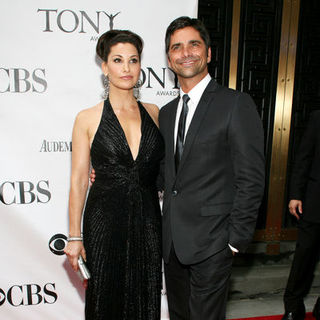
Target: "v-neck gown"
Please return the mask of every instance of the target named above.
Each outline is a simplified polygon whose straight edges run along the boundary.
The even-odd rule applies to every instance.
[[[88,267],[91,273],[91,278],[87,283],[85,312],[86,319],[121,320],[160,320],[161,283],[161,216],[156,185],[156,181],[159,169],[159,163],[164,153],[164,145],[162,137],[157,127],[143,106],[138,102],[141,119],[141,139],[137,159],[133,158],[123,130],[108,99],[104,103],[101,120],[93,141],[91,149],[91,159],[92,165],[96,172],[96,178],[89,192],[84,213],[83,232]]]

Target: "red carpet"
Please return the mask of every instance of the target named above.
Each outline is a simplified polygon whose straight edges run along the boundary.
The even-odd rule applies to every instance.
[[[247,318],[231,319],[234,320],[281,320],[282,316],[283,315],[273,315],[275,316],[270,316],[254,317]],[[311,312],[306,314],[305,320],[314,320],[315,318],[313,317]]]

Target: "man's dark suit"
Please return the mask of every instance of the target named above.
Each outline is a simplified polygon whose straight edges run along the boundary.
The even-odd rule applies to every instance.
[[[320,111],[314,111],[311,116],[300,144],[295,163],[291,180],[290,189],[290,199],[302,200],[303,204],[303,219],[311,222],[320,223],[320,211],[318,207],[320,192]]]
[[[311,116],[305,132],[300,144],[293,170],[291,181],[289,198],[302,201],[303,212],[298,223],[298,236],[295,254],[284,298],[286,312],[300,313],[304,313],[303,297],[308,293],[313,277],[314,268],[319,256],[320,246],[320,211],[319,207],[320,187],[320,111],[315,111]],[[319,304],[318,316],[320,317],[320,302]]]
[[[165,175],[165,180],[163,211],[163,257],[167,264],[173,244],[176,256],[182,265],[191,265],[196,264],[226,249],[231,254],[228,244],[242,252],[247,248],[254,232],[258,210],[263,195],[264,181],[263,129],[255,106],[251,98],[246,94],[223,87],[211,80],[204,92],[197,107],[186,136],[182,158],[177,173],[174,162],[174,127],[179,97],[169,103],[161,109],[159,117],[160,129],[164,138],[166,151],[164,167]]]

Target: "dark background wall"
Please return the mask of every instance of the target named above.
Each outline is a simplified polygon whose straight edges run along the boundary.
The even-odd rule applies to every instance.
[[[249,93],[254,100],[262,120],[265,132],[265,148],[267,163],[266,171],[267,175],[265,196],[261,207],[257,224],[257,229],[264,229],[267,217],[268,187],[272,146],[273,131],[277,84],[282,16],[283,0],[241,0],[237,81],[237,89]],[[294,94],[292,108],[292,117],[287,176],[285,184],[289,182],[295,154],[308,119],[310,112],[316,109],[320,109],[320,79],[320,1],[314,0],[301,1],[300,9],[296,63]],[[220,84],[228,86],[229,77],[233,0],[199,0],[198,15],[208,28],[211,38],[213,59],[209,66],[209,71],[212,77]],[[289,217],[287,210],[287,190],[282,219],[284,228],[291,227],[294,223]]]

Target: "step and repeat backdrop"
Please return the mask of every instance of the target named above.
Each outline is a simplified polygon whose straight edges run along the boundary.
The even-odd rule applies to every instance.
[[[110,29],[129,29],[141,35],[145,43],[142,59],[141,79],[143,83],[140,100],[155,103],[160,107],[178,95],[173,73],[167,67],[164,44],[165,29],[174,18],[184,15],[197,17],[197,0],[191,0],[131,0],[89,1],[35,0],[31,1],[13,0],[1,0],[0,5],[0,38],[1,42],[0,59],[0,213],[0,319],[7,320],[19,319],[26,320],[75,320],[84,319],[84,290],[79,276],[71,270],[63,252],[68,232],[68,199],[72,148],[71,137],[73,124],[76,114],[81,110],[97,104],[101,99],[103,88],[101,67],[95,53],[95,48],[98,36]],[[162,319],[169,319],[164,288],[162,303]]]

